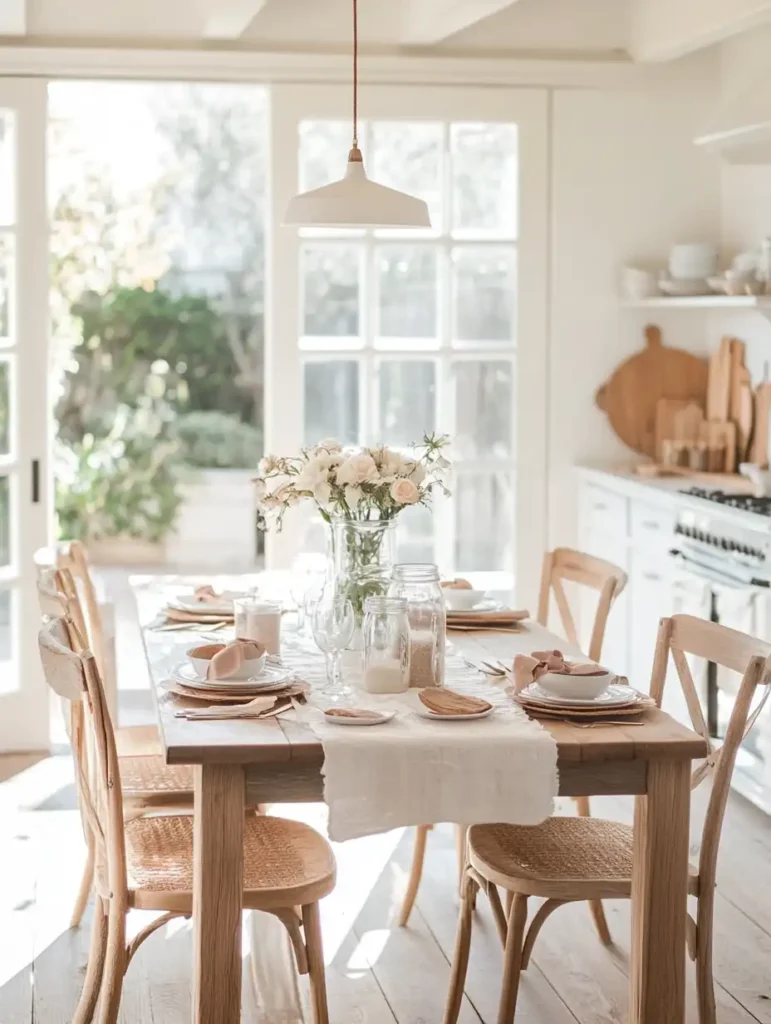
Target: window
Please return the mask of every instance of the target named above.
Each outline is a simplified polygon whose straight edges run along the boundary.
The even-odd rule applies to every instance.
[[[436,560],[444,571],[513,571],[514,543],[516,314],[518,173],[517,128],[511,123],[372,121],[360,126],[360,143],[369,171],[378,182],[419,195],[429,203],[433,228],[422,231],[326,231],[301,228],[299,243],[299,345],[303,367],[303,438],[309,444],[329,435],[351,444],[382,441],[404,447],[430,431],[448,432],[454,440],[455,480],[451,499],[436,502],[433,513],[419,508],[403,514],[399,555],[407,560]],[[299,188],[314,187],[339,176],[350,129],[347,121],[304,120],[299,129]]]

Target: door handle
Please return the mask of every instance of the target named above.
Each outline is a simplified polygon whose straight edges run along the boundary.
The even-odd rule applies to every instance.
[[[33,459],[31,463],[31,495],[33,504],[38,504],[40,501],[40,459]]]

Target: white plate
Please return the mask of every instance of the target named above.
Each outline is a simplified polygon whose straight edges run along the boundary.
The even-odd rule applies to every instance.
[[[292,673],[285,669],[266,666],[260,674],[248,680],[234,680],[230,679],[214,680],[204,679],[197,674],[189,662],[184,662],[176,666],[172,674],[175,679],[184,685],[194,689],[209,690],[219,690],[226,689],[252,691],[275,686],[291,677]]]
[[[383,712],[372,712],[374,717],[365,719],[361,718],[350,718],[324,715],[324,721],[335,725],[344,726],[372,726],[386,723],[392,720],[396,715],[396,711],[385,711]]]
[[[200,613],[215,615],[233,615],[233,604],[232,600],[226,600],[219,602],[197,601],[192,598],[182,597],[178,597],[168,601],[168,607],[181,611]]]
[[[611,684],[607,690],[594,699],[559,698],[542,689],[537,683],[532,683],[521,691],[519,696],[525,699],[529,697],[543,704],[552,704],[560,706],[591,707],[611,707],[636,702],[642,699],[639,692],[627,686],[619,684]]]
[[[454,715],[440,714],[432,712],[421,703],[420,706],[415,708],[415,713],[426,719],[438,721],[469,721],[487,718],[495,712],[494,706],[484,711],[471,714],[462,714]]]
[[[467,609],[452,609],[448,608],[447,613],[448,619],[454,615],[461,616],[466,616],[470,614],[504,610],[504,606],[499,602],[492,599],[486,599]]]

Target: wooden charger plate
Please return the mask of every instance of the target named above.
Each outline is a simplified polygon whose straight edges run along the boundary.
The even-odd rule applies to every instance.
[[[514,696],[514,701],[526,711],[531,717],[563,720],[567,719],[582,720],[592,720],[602,718],[636,717],[655,705],[652,701],[639,701],[632,705],[602,709],[591,709],[578,711],[575,707],[546,707],[534,704]]]
[[[166,607],[164,613],[168,621],[177,622],[185,622],[206,624],[223,623],[234,623],[234,614],[216,614],[204,611],[198,612],[189,612],[170,607]]]
[[[242,692],[204,691],[187,688],[183,684],[168,680],[161,684],[166,692],[173,695],[209,704],[218,703],[236,704],[241,703],[247,703],[258,696],[289,697],[304,697],[306,690],[301,684],[284,685],[247,694]]]

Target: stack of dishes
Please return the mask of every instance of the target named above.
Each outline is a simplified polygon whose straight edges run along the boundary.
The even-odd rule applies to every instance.
[[[165,685],[166,691],[180,697],[210,703],[233,703],[247,702],[258,696],[292,697],[304,694],[306,687],[297,680],[296,676],[285,668],[268,663],[263,666],[259,672],[245,679],[210,679],[203,675],[189,662],[184,662],[175,667]]]
[[[203,600],[195,593],[188,592],[179,595],[168,601],[165,611],[166,618],[171,622],[188,623],[197,623],[209,625],[220,624],[232,624],[234,620],[234,607],[233,602],[235,598],[243,595],[227,592],[214,596],[210,596]]]
[[[566,719],[623,718],[636,716],[655,705],[653,701],[610,673],[600,676],[573,676],[565,674],[548,673],[513,696],[514,700],[533,717]]]
[[[448,608],[446,614],[447,629],[466,632],[477,630],[518,630],[521,622],[529,617],[529,612],[525,610],[507,609],[501,604],[493,600],[483,600],[474,606],[464,609]]]

